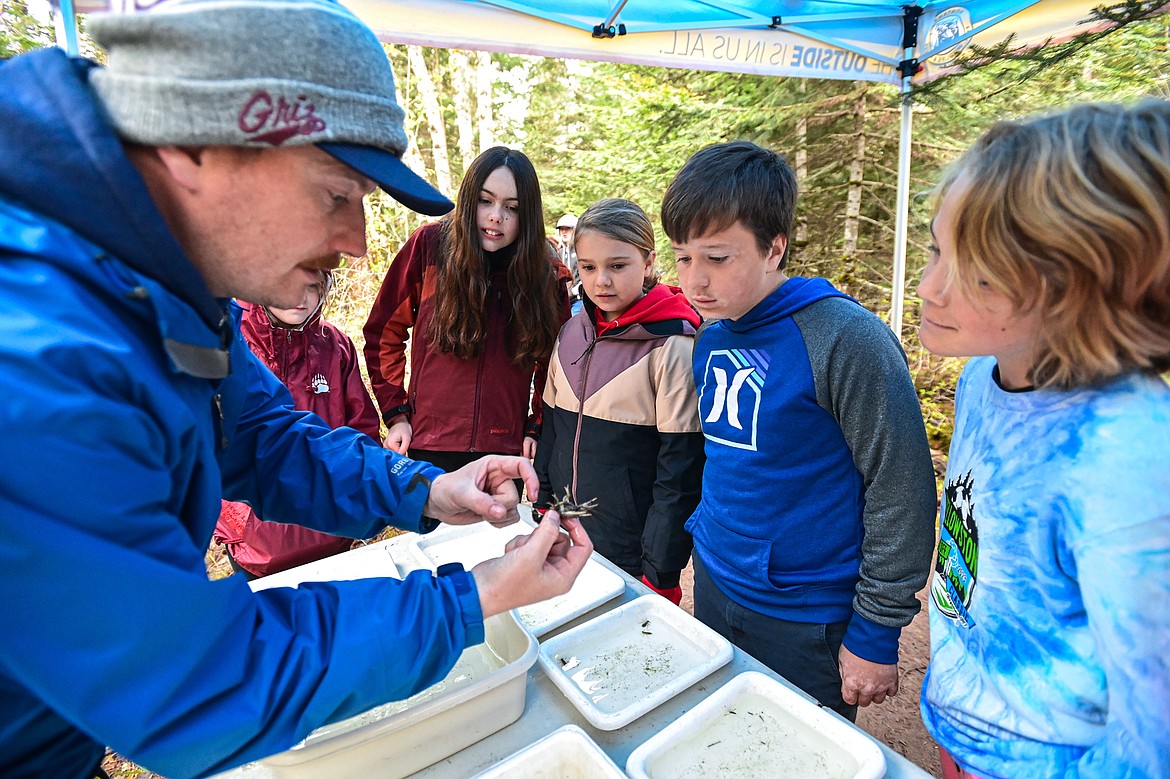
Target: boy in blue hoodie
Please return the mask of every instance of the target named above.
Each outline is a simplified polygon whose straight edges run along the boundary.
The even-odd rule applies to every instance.
[[[923,422],[904,354],[896,337],[878,318],[822,278],[789,278],[784,271],[797,191],[795,175],[781,155],[740,140],[699,150],[679,171],[663,196],[662,221],[676,253],[680,283],[689,301],[709,323],[697,339],[693,362],[707,457],[700,504],[685,526],[694,536],[695,616],[821,702],[852,721],[858,707],[881,702],[898,691],[898,639],[920,606],[915,594],[926,582],[934,540],[935,482]]]

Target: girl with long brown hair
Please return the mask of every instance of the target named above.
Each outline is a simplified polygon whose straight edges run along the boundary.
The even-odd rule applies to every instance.
[[[455,211],[440,221],[422,226],[408,239],[391,264],[365,326],[365,358],[382,417],[388,428],[386,447],[451,471],[487,453],[534,456],[540,423],[539,395],[533,403],[532,388],[544,386],[547,363],[560,326],[568,317],[565,270],[553,255],[544,234],[543,209],[537,174],[523,152],[495,146],[479,155],[467,170],[458,193]],[[405,360],[408,343],[410,351],[409,385]]]

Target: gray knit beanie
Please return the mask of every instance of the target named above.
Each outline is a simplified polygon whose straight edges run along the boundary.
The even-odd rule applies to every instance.
[[[215,145],[269,147],[315,144],[370,178],[406,206],[431,216],[451,210],[452,203],[400,161],[407,146],[402,110],[396,102],[393,72],[386,54],[372,31],[346,8],[330,0],[165,0],[144,13],[94,15],[88,31],[108,53],[108,68],[94,69],[89,78],[117,133],[126,140],[147,145]]]

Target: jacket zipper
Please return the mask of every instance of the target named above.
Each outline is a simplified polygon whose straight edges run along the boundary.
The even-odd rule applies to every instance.
[[[595,334],[593,339],[587,347],[587,353],[583,370],[581,385],[579,389],[577,421],[573,445],[571,491],[571,496],[574,503],[578,502],[577,492],[579,444],[584,416],[585,395],[588,384],[588,377],[595,346],[600,337]]]
[[[483,376],[486,358],[486,343],[485,349],[481,352],[477,361],[476,395],[473,410],[470,453],[478,452],[476,446],[479,427],[480,405],[482,401],[483,381]],[[495,290],[495,296],[497,305],[501,299],[501,294],[499,290]],[[488,318],[490,324],[490,315]]]

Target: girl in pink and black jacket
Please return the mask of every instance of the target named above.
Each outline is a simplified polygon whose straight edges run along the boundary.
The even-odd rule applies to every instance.
[[[704,462],[704,443],[691,364],[695,334],[702,321],[679,289],[657,282],[653,226],[643,210],[628,199],[610,198],[593,203],[580,218],[573,238],[585,307],[562,327],[543,391],[544,425],[534,465],[541,484],[536,506],[543,509],[567,492],[576,503],[596,500],[596,508],[582,521],[600,554],[676,604],[681,600],[680,575],[690,556],[694,542],[683,526],[699,502]]]

